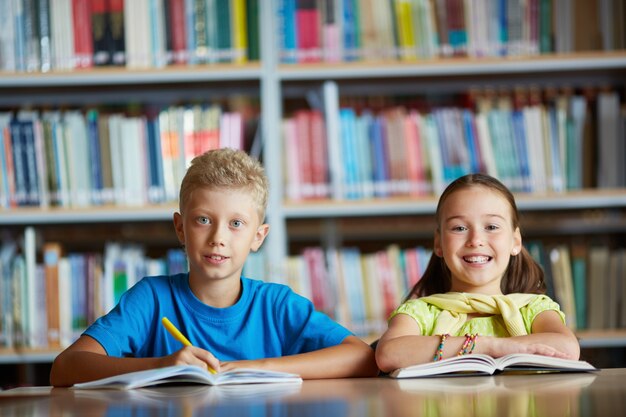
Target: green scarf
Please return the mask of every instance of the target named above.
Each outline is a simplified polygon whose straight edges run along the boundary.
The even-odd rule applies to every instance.
[[[519,310],[538,296],[537,294],[531,294],[517,293],[505,295],[489,295],[452,292],[443,294],[436,294],[420,298],[425,302],[431,304],[443,310],[438,317],[432,334],[447,334],[455,335],[465,322],[469,313],[478,313],[496,315],[501,315],[508,331],[511,336],[518,336],[527,334],[522,316]]]

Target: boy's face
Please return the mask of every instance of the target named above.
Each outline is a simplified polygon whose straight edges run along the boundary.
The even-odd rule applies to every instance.
[[[512,229],[511,208],[507,200],[499,194],[485,187],[476,186],[454,192],[448,197],[442,209],[440,229],[435,236],[435,254],[443,257],[452,275],[452,291],[461,292],[473,292],[487,294],[501,294],[500,284],[502,277],[508,266],[511,255],[517,254],[521,249],[521,236],[519,228]]]
[[[190,272],[190,282],[203,283],[209,281],[232,279],[233,282],[238,282],[245,261],[250,251],[258,251],[269,230],[269,226],[261,223],[256,205],[249,192],[244,189],[211,189],[203,187],[193,190],[180,214],[175,212],[174,219],[175,228],[179,241],[185,246],[189,262]]]

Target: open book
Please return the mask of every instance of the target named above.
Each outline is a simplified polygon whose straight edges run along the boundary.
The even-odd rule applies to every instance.
[[[191,383],[211,385],[242,384],[271,383],[301,383],[302,379],[297,374],[244,368],[213,374],[199,367],[190,365],[179,365],[122,374],[87,382],[75,384],[72,388],[79,389],[98,389],[102,388],[123,389],[132,389],[170,383]]]
[[[579,360],[570,360],[532,354],[511,354],[496,358],[483,354],[469,354],[471,355],[457,356],[435,362],[430,362],[397,369],[390,373],[391,378],[411,378],[431,376],[474,375],[481,374],[490,375],[502,372],[583,372],[599,370],[587,362]]]

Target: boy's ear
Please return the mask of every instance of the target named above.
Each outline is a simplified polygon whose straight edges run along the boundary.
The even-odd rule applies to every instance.
[[[261,246],[269,232],[269,225],[267,224],[263,224],[258,227],[254,237],[254,239],[251,246],[251,250],[254,252],[258,251],[258,250]]]
[[[182,216],[180,213],[176,212],[173,215],[173,221],[175,229],[179,242],[184,245],[185,242]]]

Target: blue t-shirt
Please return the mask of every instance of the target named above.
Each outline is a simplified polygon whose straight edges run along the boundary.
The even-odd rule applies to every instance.
[[[312,351],[339,344],[351,333],[324,314],[316,310],[309,300],[295,293],[288,286],[241,278],[242,290],[240,298],[232,307],[217,308],[206,305],[191,292],[187,273],[170,276],[157,276],[144,278],[127,291],[113,310],[93,323],[84,333],[98,341],[103,347],[109,356],[158,357],[172,354],[183,346],[161,325],[161,318],[165,316],[186,336],[193,345],[208,350],[221,361],[258,359],[284,356]]]

